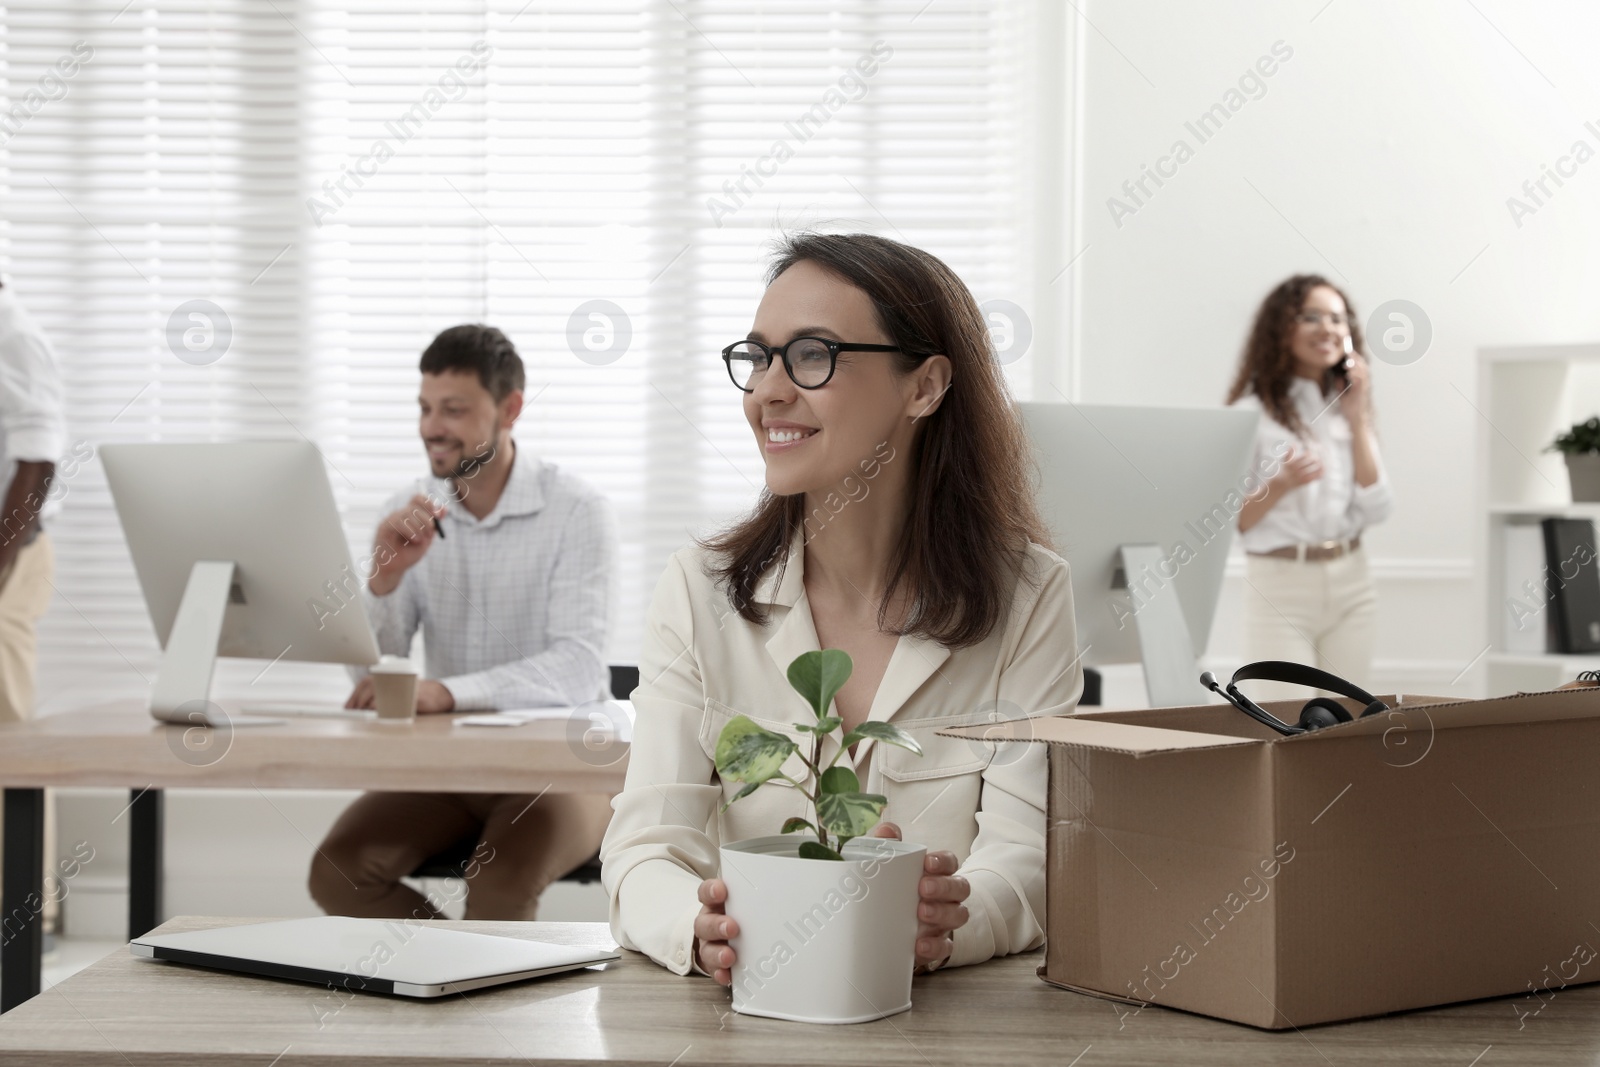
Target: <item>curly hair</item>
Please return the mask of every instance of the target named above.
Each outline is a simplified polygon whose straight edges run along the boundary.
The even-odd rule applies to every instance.
[[[1295,373],[1291,339],[1296,327],[1296,320],[1312,290],[1323,286],[1337,293],[1344,302],[1353,350],[1357,357],[1365,359],[1363,333],[1353,305],[1342,289],[1321,275],[1297,274],[1283,281],[1267,295],[1260,305],[1244,349],[1239,369],[1225,401],[1231,404],[1249,393],[1257,396],[1266,414],[1298,436],[1303,437],[1307,429],[1289,397],[1289,388]],[[1336,390],[1335,376],[1331,369],[1324,373],[1320,386],[1325,397]]]

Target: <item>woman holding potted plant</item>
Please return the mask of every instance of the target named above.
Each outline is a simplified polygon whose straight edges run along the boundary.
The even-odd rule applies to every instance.
[[[1237,518],[1247,559],[1247,634],[1250,660],[1287,660],[1314,666],[1368,686],[1376,617],[1376,596],[1360,541],[1366,528],[1387,518],[1392,508],[1391,489],[1383,471],[1372,416],[1370,373],[1357,320],[1342,291],[1319,275],[1295,275],[1279,285],[1262,301],[1227,401],[1261,410],[1253,470],[1274,470],[1259,493],[1246,500]],[[1285,683],[1259,683],[1267,698],[1292,697],[1298,689]]]
[[[815,826],[806,752],[848,793],[829,800],[876,810],[826,842],[835,846],[882,817],[891,822],[874,832],[927,846],[908,939],[921,969],[972,963],[1037,947],[1044,938],[1045,746],[939,736],[950,726],[1071,713],[1081,689],[1067,564],[1050,551],[1032,496],[1027,439],[1011,405],[977,302],[948,266],[926,252],[876,236],[802,234],[783,243],[748,336],[721,353],[766,466],[766,488],[747,519],[670,559],[648,617],[628,774],[602,852],[614,937],[679,974],[697,970],[730,985],[737,966],[738,923],[723,906],[762,895],[764,888],[723,882],[717,845]],[[780,775],[734,777],[717,749],[772,733],[794,739]],[[818,679],[835,657],[840,649],[843,671]]]

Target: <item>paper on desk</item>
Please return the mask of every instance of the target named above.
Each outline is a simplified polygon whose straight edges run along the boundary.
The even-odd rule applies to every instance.
[[[585,729],[593,727],[606,727],[614,731],[617,740],[630,743],[635,712],[631,700],[594,700],[579,706],[553,706],[503,710],[491,713],[462,716],[454,720],[455,726],[512,727],[540,721],[576,721],[586,723]]]

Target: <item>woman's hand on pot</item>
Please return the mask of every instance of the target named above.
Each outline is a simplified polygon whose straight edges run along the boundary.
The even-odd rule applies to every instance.
[[[916,949],[917,965],[930,967],[947,960],[953,950],[953,932],[968,922],[969,912],[962,903],[971,892],[967,879],[956,874],[959,864],[954,854],[946,850],[926,853],[924,860],[924,874],[919,883],[918,930]]]
[[[960,864],[951,851],[930,851],[925,856],[923,877],[919,880],[918,927],[916,946],[916,965],[921,968],[934,966],[949,958],[953,950],[952,934],[968,921],[969,913],[962,903],[970,893],[970,886],[966,879],[956,874]],[[869,836],[899,840],[901,836],[898,826],[885,822],[874,829]]]
[[[739,929],[736,921],[726,916],[727,886],[721,878],[703,880],[698,889],[698,898],[703,906],[694,923],[695,945],[695,956],[701,967],[721,985],[728,986],[732,984],[731,968],[736,960],[735,950],[727,943],[730,938],[738,935]]]

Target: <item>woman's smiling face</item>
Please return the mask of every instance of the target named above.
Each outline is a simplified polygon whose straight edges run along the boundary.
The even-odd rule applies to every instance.
[[[1297,374],[1318,380],[1324,372],[1345,358],[1344,343],[1349,336],[1348,311],[1340,294],[1328,286],[1317,286],[1308,292],[1291,334],[1290,346]]]
[[[836,371],[828,384],[812,390],[796,386],[779,359],[754,380],[752,392],[744,394],[744,411],[764,457],[768,489],[779,496],[828,491],[856,472],[884,441],[900,447],[909,442],[915,395],[918,375],[899,372],[897,353],[844,351],[838,354]],[[813,262],[802,260],[787,269],[767,287],[748,338],[776,348],[804,335],[836,341],[891,345],[895,343],[880,323],[871,299],[861,290]]]

